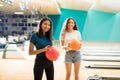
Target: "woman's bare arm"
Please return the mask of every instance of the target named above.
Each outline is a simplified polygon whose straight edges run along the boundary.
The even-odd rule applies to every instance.
[[[34,49],[34,44],[30,42],[29,49],[29,55],[35,55],[40,53],[43,52],[47,51],[47,50],[49,46],[47,46],[41,49],[35,50]]]

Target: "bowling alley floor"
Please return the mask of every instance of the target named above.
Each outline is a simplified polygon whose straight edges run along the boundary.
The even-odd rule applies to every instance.
[[[3,54],[1,50],[0,52],[0,80],[33,80],[33,69],[35,56],[28,56],[28,58],[19,59],[17,58],[10,58],[2,59],[2,54]],[[120,76],[120,69],[112,69],[96,68],[86,68],[85,66],[96,64],[101,65],[101,64],[104,65],[120,65],[120,62],[118,61],[94,61],[86,60],[82,60],[81,65],[79,77],[80,77],[80,80],[88,80],[86,79],[90,76],[97,75],[116,76]],[[83,50],[82,52],[81,50],[82,54],[86,53],[89,54],[89,52],[85,52],[91,50],[93,51],[99,48],[98,47],[101,49],[102,47],[102,51],[107,50],[105,49],[112,51],[114,50],[112,49],[118,50],[118,54],[120,54],[119,49],[120,51],[120,43],[112,42],[110,42],[106,44],[106,42],[104,43],[98,42],[94,43],[96,42],[84,42],[83,45],[82,51]],[[64,59],[64,55],[65,55],[63,50],[58,46],[58,42],[56,47],[59,49],[60,53],[60,55],[58,59],[59,60],[54,61],[55,75],[55,80],[65,80],[65,76],[66,72],[65,73]],[[74,72],[72,68],[71,80],[74,80]],[[43,76],[43,80],[46,80],[45,73]],[[120,58],[119,55],[115,58]],[[97,56],[92,56],[92,58],[94,58]],[[87,58],[85,57],[84,56],[83,54],[83,57],[84,58]],[[98,55],[97,57],[99,58]],[[89,57],[88,55],[87,57]],[[106,57],[108,57],[107,55]],[[96,52],[97,54],[97,51]]]

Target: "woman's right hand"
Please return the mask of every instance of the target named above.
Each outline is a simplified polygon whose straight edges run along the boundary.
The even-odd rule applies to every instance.
[[[50,46],[51,45],[47,45],[47,46],[43,48],[43,52],[46,52]]]

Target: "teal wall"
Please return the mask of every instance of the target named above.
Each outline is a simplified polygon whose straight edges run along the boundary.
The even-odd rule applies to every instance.
[[[72,10],[66,9],[61,9],[62,13],[61,15],[50,15],[48,16],[52,19],[53,23],[53,34],[55,39],[58,40],[59,38],[59,37],[62,27],[63,24],[66,19],[66,18],[71,17],[73,17],[75,19],[79,29],[81,33],[82,33],[84,26],[87,14],[87,12],[85,11]]]
[[[110,41],[120,41],[120,13],[119,13],[115,15],[115,19],[113,27],[109,38]]]
[[[110,35],[112,31],[115,19],[115,14],[108,13],[95,11],[93,10],[89,11],[88,12],[88,13],[85,24],[84,29],[82,35],[82,39],[88,41],[109,41]]]
[[[75,20],[76,20],[80,31],[82,35],[82,40],[85,41],[120,41],[120,36],[119,38],[120,32],[120,13],[116,14],[111,13],[103,12],[92,10],[91,10],[87,12],[88,11],[73,10],[65,9],[61,9],[62,12],[61,15],[49,15],[49,16],[52,20],[54,25],[53,26],[53,31],[54,37],[57,41],[59,39],[59,35],[64,21],[66,18],[71,17],[75,18]]]

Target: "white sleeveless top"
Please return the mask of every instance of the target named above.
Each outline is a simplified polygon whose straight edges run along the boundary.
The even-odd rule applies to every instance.
[[[65,45],[67,46],[70,41],[74,39],[78,40],[79,42],[81,39],[81,35],[79,31],[75,30],[72,32],[66,32],[65,37]]]

